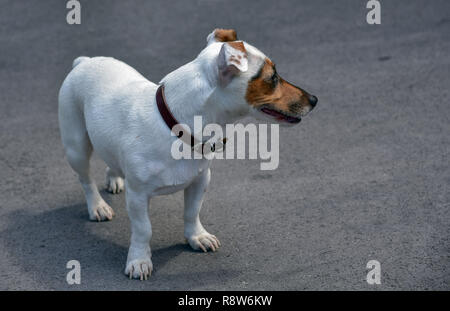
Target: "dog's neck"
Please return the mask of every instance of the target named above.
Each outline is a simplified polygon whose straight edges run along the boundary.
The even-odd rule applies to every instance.
[[[233,96],[232,92],[226,91],[218,85],[217,74],[214,70],[202,70],[201,66],[207,66],[211,64],[193,61],[181,67],[164,77],[161,81],[164,85],[165,96],[167,105],[174,116],[180,124],[186,124],[193,132],[194,128],[194,116],[202,116],[202,121],[203,127],[208,124],[215,123],[223,126],[228,123],[233,123],[248,113],[248,109],[242,108],[237,108],[235,96]],[[206,76],[199,72],[211,72],[210,76]]]

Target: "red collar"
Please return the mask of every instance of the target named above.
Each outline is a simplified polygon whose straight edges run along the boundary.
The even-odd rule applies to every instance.
[[[167,105],[164,93],[164,85],[160,85],[157,90],[156,95],[156,100],[159,112],[166,124],[173,133],[179,138],[180,138],[193,149],[196,145],[201,144],[201,154],[208,152],[203,148],[208,144],[198,140],[192,135],[189,130],[183,130],[178,133],[174,132],[174,126],[179,125],[179,123],[173,115]],[[216,142],[210,146],[211,152],[216,151]],[[222,139],[223,146],[226,144],[227,138]],[[191,134],[190,135],[184,135],[183,136],[184,132]]]

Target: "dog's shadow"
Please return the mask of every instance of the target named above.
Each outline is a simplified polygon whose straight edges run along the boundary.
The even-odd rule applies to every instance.
[[[155,270],[148,282],[129,281],[123,273],[127,254],[130,234],[127,216],[125,212],[119,212],[113,221],[100,223],[92,222],[87,219],[86,205],[82,203],[71,206],[67,206],[44,212],[36,212],[37,209],[20,210],[7,215],[7,228],[1,232],[0,236],[13,262],[19,265],[19,269],[27,278],[31,277],[35,283],[39,283],[42,289],[162,289],[169,290],[173,289],[184,290],[195,289],[197,285],[215,286],[207,283],[222,283],[225,278],[237,276],[235,272],[222,270],[206,271],[211,277],[201,280],[200,284],[192,281],[200,277],[186,268],[182,272],[172,273],[158,273],[171,261],[184,252],[195,253],[188,245],[179,243],[169,246],[159,247],[152,244],[152,259]],[[79,260],[81,268],[81,284],[74,287],[69,286],[66,280],[67,273],[71,270],[66,266],[69,260]]]

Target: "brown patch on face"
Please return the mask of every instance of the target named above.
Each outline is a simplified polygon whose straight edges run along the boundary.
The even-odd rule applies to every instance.
[[[276,71],[275,66],[271,60],[266,57],[265,61],[257,74],[249,81],[245,97],[248,104],[256,108],[261,108],[265,107],[280,112],[289,116],[299,116],[303,113],[308,112],[313,108],[308,99],[310,96],[307,92],[295,86],[281,78]]]
[[[237,35],[235,30],[231,29],[215,29],[214,34],[216,41],[221,42],[225,42],[236,41],[237,39]]]

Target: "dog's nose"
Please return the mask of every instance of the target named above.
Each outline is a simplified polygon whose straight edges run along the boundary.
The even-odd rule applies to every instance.
[[[309,102],[313,108],[317,105],[318,101],[318,98],[316,96],[312,95],[310,95],[309,98]]]

